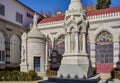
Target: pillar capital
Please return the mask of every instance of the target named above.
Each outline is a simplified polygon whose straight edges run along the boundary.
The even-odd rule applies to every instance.
[[[71,32],[67,32],[67,34],[71,34]]]
[[[75,33],[79,33],[79,31],[75,31]]]

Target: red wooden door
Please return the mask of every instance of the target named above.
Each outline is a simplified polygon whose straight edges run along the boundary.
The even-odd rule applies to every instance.
[[[110,73],[110,72],[113,67],[113,43],[111,42],[97,42],[96,45],[96,63],[97,73]]]
[[[103,63],[101,64],[97,63],[96,65],[97,69],[97,73],[110,73],[112,68],[113,68],[113,64],[111,63]]]

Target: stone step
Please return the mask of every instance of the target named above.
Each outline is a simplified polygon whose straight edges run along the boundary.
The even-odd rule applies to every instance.
[[[99,79],[100,78],[94,79],[72,79],[66,78],[68,79],[62,78],[48,78],[48,80],[39,82],[37,83],[98,83]]]

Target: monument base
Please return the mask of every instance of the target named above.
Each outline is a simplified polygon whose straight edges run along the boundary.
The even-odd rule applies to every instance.
[[[61,67],[62,69],[59,70],[58,73],[57,77],[60,77],[60,78],[72,78],[72,79],[87,79],[87,78],[90,78],[93,74],[92,74],[92,71],[90,73],[88,73],[89,70],[88,71],[85,71],[85,69],[84,68],[88,68],[88,65],[82,65],[82,64],[77,65],[77,64],[65,64],[63,65],[62,63]],[[90,74],[91,73],[91,74]],[[89,75],[88,75],[89,74]]]
[[[77,56],[73,55],[72,56],[64,57],[63,56],[62,63],[57,74],[57,77],[60,78],[64,78],[79,79],[87,79],[93,76],[93,71],[90,60],[88,56],[89,55],[75,55]]]
[[[72,79],[66,78],[68,79],[62,78],[48,78],[48,80],[42,81],[37,83],[98,83],[100,79],[101,78],[91,79]]]

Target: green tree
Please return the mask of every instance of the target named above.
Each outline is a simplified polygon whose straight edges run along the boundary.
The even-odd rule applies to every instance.
[[[99,9],[97,10],[102,9],[109,8],[111,3],[111,0],[97,0],[96,9]]]

